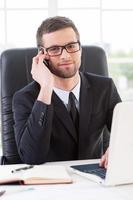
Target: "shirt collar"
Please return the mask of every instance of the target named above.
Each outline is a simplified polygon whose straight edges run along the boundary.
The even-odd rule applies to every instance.
[[[81,81],[79,77],[79,81],[77,85],[70,91],[60,90],[62,89],[56,88],[54,86],[54,91],[57,95],[64,103],[64,104],[68,104],[69,97],[69,93],[72,92],[73,92],[73,93],[75,96],[78,102],[79,102],[80,89]]]

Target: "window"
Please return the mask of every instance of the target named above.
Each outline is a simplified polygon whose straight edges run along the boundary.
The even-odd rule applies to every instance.
[[[68,1],[64,0],[58,0],[58,8],[61,9],[70,9],[74,8],[72,9],[79,8],[79,9],[86,8],[95,8],[100,7],[100,1],[98,0],[78,0],[76,3],[75,0],[66,0]]]
[[[121,96],[123,100],[133,100],[133,45],[132,43],[133,27],[131,24],[131,20],[133,17],[133,0],[122,0],[124,1],[119,0],[115,1],[116,0],[84,0],[80,1],[80,0],[76,4],[74,0],[64,1],[66,0],[58,0],[58,14],[70,17],[75,23],[79,29],[81,37],[81,43],[89,45],[91,44],[98,45],[102,46],[105,50],[108,56],[109,72],[110,75],[114,80]]]
[[[102,3],[102,7],[103,9],[116,10],[124,10],[122,9],[126,10],[124,9],[130,9],[128,10],[133,9],[133,4],[132,0],[121,0],[123,1],[119,0],[115,1],[117,0],[103,0],[101,1]]]
[[[130,23],[130,21],[133,17],[133,11],[124,10],[114,11],[110,10],[112,11],[104,11],[103,14],[103,43],[106,44],[108,49],[109,63],[110,69],[109,67],[110,74],[114,79],[123,100],[133,100],[133,46],[132,42],[133,28]]]
[[[8,46],[13,47],[17,46],[19,47],[32,46],[36,46],[36,37],[35,39],[37,28],[42,20],[43,22],[43,19],[47,18],[48,14],[48,12],[47,11],[39,10],[25,10],[19,11],[15,10],[15,11],[10,10],[7,14],[7,42]]]
[[[77,9],[73,11],[74,10],[62,10],[58,12],[59,15],[63,15],[71,18],[74,22],[78,28],[80,33],[81,39],[81,43],[84,44],[89,44],[100,43],[100,24],[99,22],[100,12],[96,10],[89,10],[89,13],[86,9],[85,11],[83,10]],[[81,17],[79,17],[79,12],[80,14]],[[87,19],[87,23],[86,25],[86,21]]]
[[[4,8],[4,0],[0,0],[0,8]]]
[[[6,0],[6,4],[7,8],[9,8],[16,9],[14,8],[18,9],[22,8],[20,9],[37,9],[42,8],[40,9],[48,8],[48,2],[47,0],[43,1],[45,0],[33,0],[32,2],[30,1],[25,0],[21,1],[15,0]]]
[[[0,47],[3,48],[4,48],[5,34],[5,29],[4,16],[4,12],[0,10],[0,24],[1,28],[0,35]]]
[[[4,49],[18,47],[26,47],[36,46],[36,40],[35,36],[36,34],[37,28],[41,22],[42,21],[46,18],[48,17],[48,0],[37,0],[29,1],[25,0],[21,1],[15,0],[0,0],[0,6],[1,4],[0,11],[0,22],[1,26],[0,37],[0,52],[4,50]]]

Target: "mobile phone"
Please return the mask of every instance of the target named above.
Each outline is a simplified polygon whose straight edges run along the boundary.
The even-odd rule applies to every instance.
[[[43,62],[49,69],[49,64],[48,60],[44,59]]]
[[[48,60],[44,59],[43,63],[49,68],[49,64]],[[41,53],[44,54],[44,49],[40,47],[38,50],[39,51],[43,52]]]

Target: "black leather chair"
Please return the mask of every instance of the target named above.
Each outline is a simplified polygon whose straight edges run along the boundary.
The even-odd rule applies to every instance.
[[[37,48],[20,48],[16,49],[11,49],[7,50],[2,53],[0,59],[1,85],[1,124],[2,148],[3,154],[1,160],[1,164],[7,164],[22,163],[22,162],[18,154],[15,139],[13,125],[14,125],[12,109],[12,98],[15,92],[23,87],[32,81],[32,78],[30,73],[31,69],[32,57],[34,57],[37,53]],[[83,46],[81,71],[88,71],[88,72],[106,76],[108,76],[107,62],[105,53],[103,49],[99,47],[93,46]]]

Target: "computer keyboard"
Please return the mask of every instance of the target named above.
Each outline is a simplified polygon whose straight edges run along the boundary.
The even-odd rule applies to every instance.
[[[87,173],[94,174],[102,178],[103,179],[105,179],[106,173],[106,169],[102,167],[99,166],[99,164],[82,164],[84,165],[80,165],[70,166],[73,168],[82,172]]]

